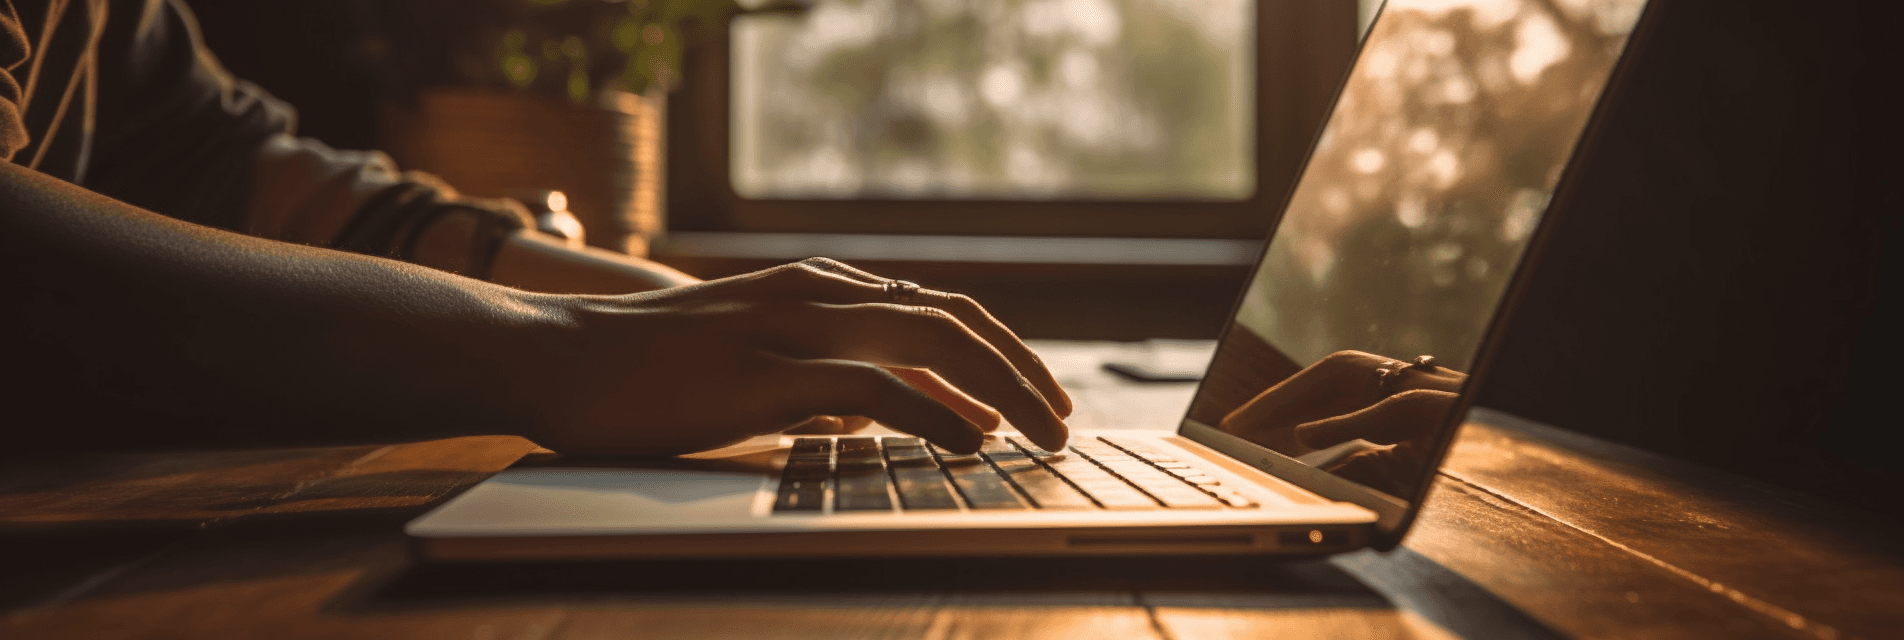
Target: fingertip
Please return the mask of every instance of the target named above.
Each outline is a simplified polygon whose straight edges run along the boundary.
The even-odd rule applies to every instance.
[[[995,410],[987,407],[980,407],[985,410],[973,420],[976,426],[982,431],[988,433],[995,431],[1003,425],[1003,418],[1002,414]],[[965,416],[969,418],[974,418],[974,416]]]
[[[1039,436],[1034,436],[1026,434],[1034,443],[1046,451],[1053,452],[1059,452],[1065,450],[1070,436],[1070,431],[1067,425],[1062,422],[1057,422],[1055,432]]]
[[[1041,385],[1034,385],[1034,388],[1045,401],[1048,407],[1057,415],[1061,417],[1069,417],[1074,411],[1074,403],[1067,392],[1053,380],[1048,390]]]
[[[962,431],[948,442],[939,444],[943,448],[956,454],[967,455],[978,453],[982,447],[984,439],[984,432],[973,430],[971,431]]]

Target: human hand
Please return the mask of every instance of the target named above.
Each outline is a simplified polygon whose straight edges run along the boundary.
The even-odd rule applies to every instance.
[[[1069,433],[1060,416],[1070,414],[1071,402],[1035,354],[980,306],[964,296],[920,289],[906,296],[907,288],[833,260],[811,260],[695,285],[626,296],[549,296],[538,299],[554,313],[567,317],[566,329],[545,344],[550,396],[528,436],[544,446],[563,452],[644,455],[676,454],[709,449],[812,422],[820,416],[863,416],[959,452],[976,451],[983,433],[996,427],[1001,414],[1037,445],[1061,449]]]
[[[944,393],[951,387],[929,370],[903,367],[885,367],[889,372],[952,408],[986,432],[996,431],[1004,419],[997,411],[961,393],[956,394]],[[871,425],[872,420],[864,416],[816,416],[784,432],[792,434],[830,434],[835,435],[856,433]]]
[[[1365,408],[1343,415],[1327,417],[1298,425],[1294,429],[1295,438],[1304,446],[1318,450],[1353,440],[1360,439],[1379,444],[1394,444],[1425,439],[1435,431],[1459,398],[1457,393],[1432,389],[1413,389],[1389,396]]]
[[[1224,417],[1218,426],[1225,431],[1294,457],[1324,447],[1309,442],[1322,442],[1336,434],[1369,429],[1368,425],[1409,412],[1422,410],[1423,397],[1411,393],[1432,391],[1452,396],[1466,379],[1466,375],[1443,367],[1405,366],[1401,362],[1364,352],[1343,350],[1332,354],[1274,385]],[[1299,427],[1311,426],[1309,438],[1299,438]],[[1394,372],[1384,377],[1381,370]]]

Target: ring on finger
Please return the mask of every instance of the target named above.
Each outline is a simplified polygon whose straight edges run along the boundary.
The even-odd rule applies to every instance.
[[[921,288],[918,284],[905,280],[893,279],[883,283],[882,288],[888,299],[892,304],[911,305]]]
[[[1410,363],[1399,363],[1391,360],[1384,363],[1382,367],[1375,370],[1378,388],[1385,394],[1393,394],[1399,392],[1397,388],[1403,375],[1410,370],[1433,371],[1438,367],[1435,357],[1428,355],[1424,355],[1414,358]]]

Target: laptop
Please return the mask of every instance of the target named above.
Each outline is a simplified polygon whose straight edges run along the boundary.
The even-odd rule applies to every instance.
[[[716,451],[662,460],[587,460],[534,455],[409,522],[405,530],[423,559],[451,561],[867,556],[1226,554],[1312,555],[1400,544],[1464,415],[1512,305],[1569,185],[1568,173],[1646,13],[1644,0],[1390,0],[1374,23],[1284,208],[1263,213],[1277,222],[1184,419],[1153,431],[1076,431],[1065,451],[1046,452],[1005,429],[972,455],[958,455],[907,436],[768,436]]]

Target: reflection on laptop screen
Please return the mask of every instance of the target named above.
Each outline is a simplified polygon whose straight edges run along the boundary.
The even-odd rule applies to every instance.
[[[1315,149],[1190,411],[1189,421],[1240,437],[1404,500],[1415,496],[1452,409],[1511,276],[1644,4],[1642,0],[1390,0],[1372,30]]]

